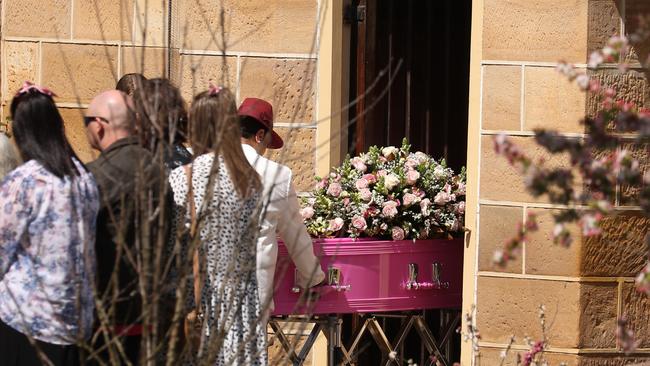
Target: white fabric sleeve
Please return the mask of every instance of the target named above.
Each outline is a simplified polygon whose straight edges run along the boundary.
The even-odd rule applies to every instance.
[[[312,241],[303,222],[298,201],[297,195],[292,183],[290,182],[287,196],[283,203],[283,207],[279,216],[278,223],[278,231],[287,249],[289,254],[297,269],[299,277],[297,283],[300,287],[305,288],[311,287],[316,285],[323,281],[325,275],[320,266],[320,262],[314,253]]]

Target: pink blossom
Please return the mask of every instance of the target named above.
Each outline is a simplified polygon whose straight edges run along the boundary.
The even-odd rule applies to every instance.
[[[420,177],[420,175],[418,171],[414,170],[409,170],[406,174],[406,183],[409,185],[414,185]]]
[[[367,167],[363,159],[359,157],[356,157],[351,160],[351,162],[352,166],[357,170],[363,173],[367,170]]]
[[[350,202],[350,198],[347,197],[343,199],[343,202],[345,207],[349,206],[351,201]]]
[[[325,189],[327,186],[327,178],[324,178],[320,180],[319,181],[316,185],[316,189]]]
[[[370,184],[373,184],[377,182],[377,177],[373,174],[365,174],[361,177],[365,180]]]
[[[302,215],[303,220],[306,220],[312,218],[314,214],[314,210],[313,207],[309,206],[305,207],[300,210],[301,217]]]
[[[405,207],[408,207],[420,200],[418,196],[411,193],[405,193],[403,197],[403,203]]]
[[[372,193],[368,188],[364,188],[359,191],[360,195],[360,197],[362,200],[367,202],[371,200],[372,198]]]
[[[580,223],[582,230],[584,236],[595,236],[600,234],[601,232],[599,225],[600,220],[603,216],[599,213],[587,213],[582,216]]]
[[[383,205],[382,212],[383,216],[389,218],[391,218],[397,215],[398,211],[397,207],[398,203],[394,201],[385,201]]]
[[[618,342],[626,355],[635,352],[638,347],[641,341],[636,339],[634,332],[631,328],[629,323],[626,317],[622,316],[619,320],[618,318],[616,335]]]
[[[526,366],[530,366],[538,353],[542,352],[544,348],[544,343],[541,341],[537,341],[529,351],[524,354],[522,365]]]
[[[600,66],[604,61],[603,55],[602,55],[600,51],[595,51],[590,54],[588,65],[589,68],[596,68]]]
[[[387,175],[388,173],[387,171],[382,169],[382,170],[377,171],[376,176],[378,177],[382,177]]]
[[[338,197],[341,194],[342,190],[342,186],[338,183],[331,183],[327,190],[327,193],[332,196],[334,197]]]
[[[367,228],[367,224],[365,219],[361,216],[356,216],[352,218],[352,226],[357,229],[363,231],[361,230],[365,230]]]
[[[405,236],[405,232],[404,231],[401,227],[395,226],[391,229],[392,240],[404,240]]]
[[[424,217],[428,217],[430,215],[430,211],[429,208],[431,204],[431,201],[427,198],[425,198],[421,200],[420,203],[421,212]]]
[[[648,262],[641,272],[637,276],[635,280],[637,290],[642,293],[644,293],[650,297],[650,260]]]
[[[359,190],[367,188],[369,186],[369,182],[363,178],[359,178],[355,183],[355,187]]]
[[[572,240],[570,233],[563,223],[557,223],[554,227],[552,234],[554,242],[566,247],[567,247],[571,244]]]
[[[337,217],[336,219],[330,220],[327,230],[331,232],[335,232],[341,230],[343,226],[344,222],[343,219]]]
[[[590,84],[590,79],[588,75],[584,74],[579,74],[576,79],[576,83],[581,90],[583,90],[583,91],[588,89]]]

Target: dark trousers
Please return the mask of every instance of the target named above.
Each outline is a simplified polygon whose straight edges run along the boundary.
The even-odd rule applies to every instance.
[[[52,344],[35,340],[36,344],[36,348],[31,344],[26,336],[0,321],[0,363],[4,366],[41,366],[43,363],[39,357],[39,353],[47,358],[54,366],[74,366],[81,365],[78,348],[74,345],[60,345]]]

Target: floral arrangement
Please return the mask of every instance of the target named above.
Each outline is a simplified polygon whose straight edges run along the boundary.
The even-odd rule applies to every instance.
[[[404,139],[401,148],[391,146],[380,148],[373,145],[368,152],[352,158],[347,157],[340,167],[334,169],[327,177],[319,178],[314,191],[304,198],[301,213],[309,233],[316,237],[334,237],[339,236],[389,238],[396,240],[451,236],[462,231],[465,207],[465,169],[459,175],[446,166],[444,159],[439,162],[422,152],[411,152],[409,143]]]

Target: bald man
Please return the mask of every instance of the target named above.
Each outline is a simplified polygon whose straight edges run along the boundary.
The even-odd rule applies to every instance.
[[[127,356],[132,363],[137,365],[142,328],[139,323],[141,304],[137,286],[137,273],[128,257],[135,258],[134,248],[135,234],[135,211],[136,187],[143,187],[152,193],[151,197],[158,197],[159,182],[164,182],[164,170],[154,163],[151,153],[140,145],[137,136],[133,136],[134,126],[134,115],[132,111],[130,97],[118,90],[110,90],[100,94],[91,101],[84,119],[88,140],[93,148],[100,151],[99,158],[87,165],[95,177],[100,190],[101,204],[97,222],[96,251],[97,255],[98,293],[101,297],[104,308],[108,310],[115,295],[119,299],[115,308],[114,318],[110,319],[114,334],[122,334],[121,342]],[[109,362],[108,355],[102,353],[103,362]],[[113,278],[112,273],[117,268],[119,275]],[[119,364],[126,364],[123,359]],[[118,259],[117,252],[122,253]]]

